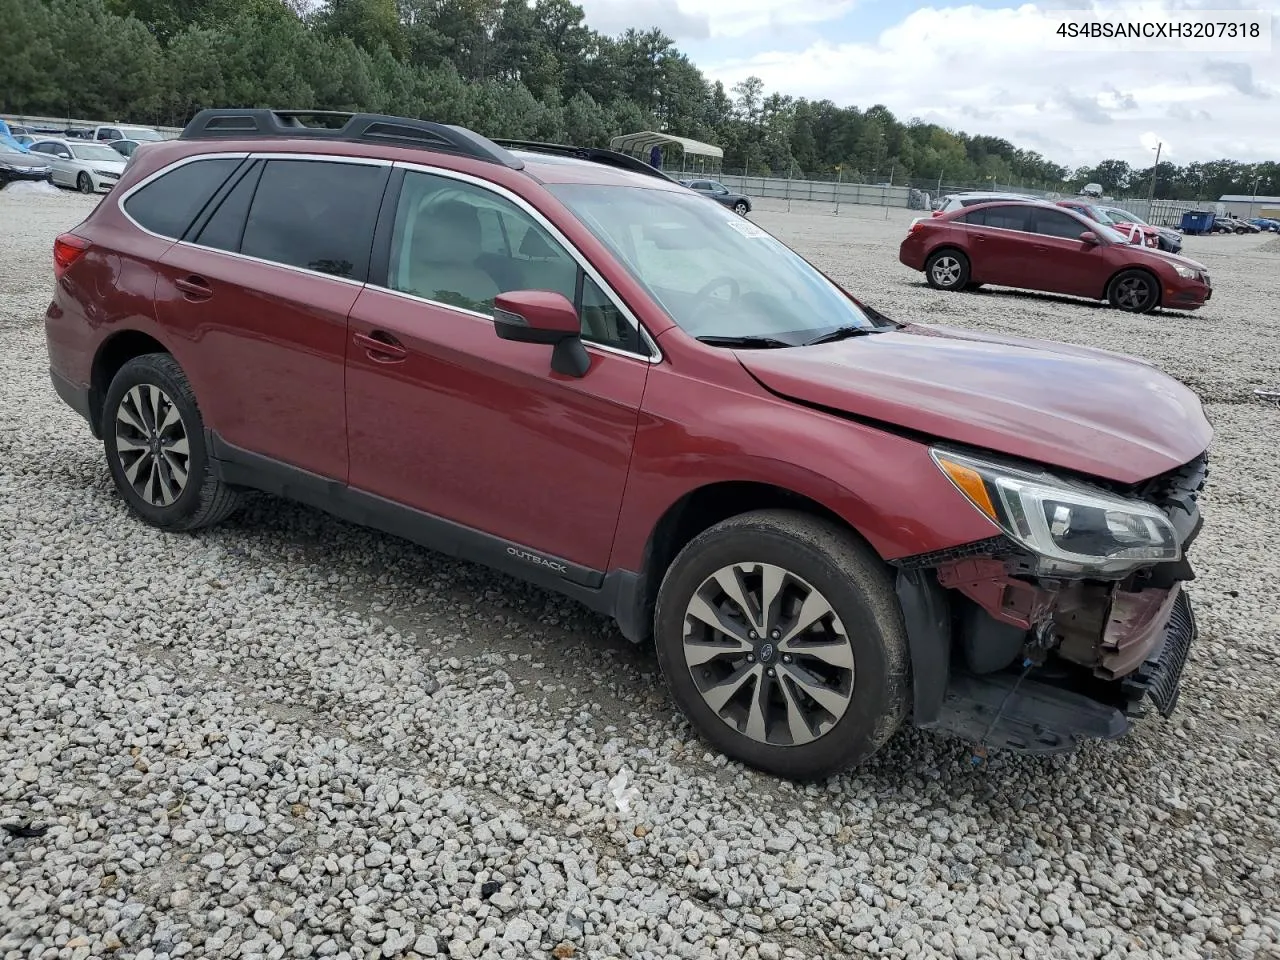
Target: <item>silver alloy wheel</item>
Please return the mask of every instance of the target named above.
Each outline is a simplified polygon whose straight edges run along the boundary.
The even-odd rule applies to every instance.
[[[1125,278],[1118,283],[1116,289],[1116,298],[1117,304],[1127,309],[1140,310],[1146,305],[1151,296],[1150,282],[1142,277],[1134,276]]]
[[[172,505],[186,488],[190,465],[190,451],[187,431],[178,408],[164,391],[152,384],[138,384],[127,391],[118,406],[115,421],[115,437],[118,459],[126,480],[142,499],[153,506],[162,507]]]
[[[932,267],[932,273],[935,281],[941,286],[952,286],[958,281],[961,273],[961,265],[956,258],[949,256],[942,256],[935,261]]]
[[[800,746],[823,736],[843,717],[851,701],[854,681],[854,651],[846,632],[832,606],[816,588],[783,567],[761,563],[739,563],[721,568],[704,580],[688,604],[684,620],[683,654],[696,688],[712,711],[737,732],[763,743],[780,746]]]

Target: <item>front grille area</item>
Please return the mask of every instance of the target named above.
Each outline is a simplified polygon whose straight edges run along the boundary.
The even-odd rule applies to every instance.
[[[1179,697],[1181,679],[1197,629],[1189,598],[1184,592],[1180,592],[1173,606],[1162,644],[1142,665],[1138,670],[1124,681],[1125,690],[1131,701],[1131,713],[1138,707],[1143,697],[1149,697],[1162,716],[1169,717],[1175,708]]]

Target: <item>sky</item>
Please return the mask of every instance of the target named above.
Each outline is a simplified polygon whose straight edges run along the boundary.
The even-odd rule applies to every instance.
[[[1161,143],[1161,160],[1179,164],[1227,158],[1243,162],[1280,161],[1280,0],[1158,0],[1133,4],[1120,0],[1092,6],[1113,15],[1123,11],[1134,20],[1192,10],[1219,20],[1218,11],[1245,10],[1270,19],[1270,50],[1159,49],[1159,41],[1060,38],[1053,33],[1059,19],[1091,8],[1087,0],[1044,0],[1037,4],[927,0],[928,7],[903,0],[579,0],[593,29],[613,35],[630,26],[661,28],[711,81],[722,80],[727,88],[753,74],[763,79],[765,90],[865,108],[881,102],[903,121],[913,117],[970,133],[997,136],[1072,168],[1110,158],[1149,168]]]

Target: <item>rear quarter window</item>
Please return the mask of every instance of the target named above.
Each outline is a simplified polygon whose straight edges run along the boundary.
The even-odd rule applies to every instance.
[[[123,203],[124,211],[145,229],[165,237],[176,239],[182,236],[206,204],[243,160],[238,157],[213,157],[193,161],[172,168],[127,197]]]

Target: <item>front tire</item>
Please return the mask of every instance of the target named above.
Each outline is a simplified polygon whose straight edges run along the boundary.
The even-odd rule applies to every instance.
[[[678,706],[704,740],[729,757],[775,775],[798,780],[821,779],[858,764],[876,752],[897,729],[906,713],[908,694],[908,643],[887,569],[862,541],[834,524],[799,511],[752,511],[723,521],[694,538],[678,555],[661,582],[655,613],[655,640],[659,665]]]
[[[927,282],[936,289],[951,291],[965,289],[970,281],[970,261],[961,251],[953,249],[945,249],[934,252],[926,261],[924,270]]]
[[[749,208],[745,201],[740,200],[734,204],[733,210],[739,215],[745,217],[749,210]]]
[[[94,190],[93,182],[89,174],[82,172],[77,176],[77,189],[83,194],[92,194]]]
[[[1127,312],[1140,313],[1149,313],[1159,304],[1160,296],[1159,284],[1152,275],[1143,270],[1131,269],[1120,272],[1112,281],[1108,289],[1108,300],[1113,307]]]
[[[212,470],[205,442],[204,425],[191,387],[178,362],[168,353],[152,353],[133,358],[124,364],[111,382],[104,402],[101,427],[105,453],[115,485],[133,513],[152,525],[169,531],[188,531],[216,524],[231,514],[239,504],[239,494],[221,481]]]

